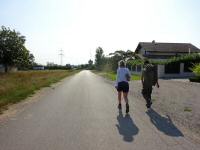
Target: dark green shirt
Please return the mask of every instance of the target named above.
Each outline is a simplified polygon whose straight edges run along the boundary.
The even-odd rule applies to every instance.
[[[154,66],[151,64],[147,64],[145,65],[144,66],[142,72],[144,80],[144,86],[147,87],[152,87],[153,86],[154,78],[155,80],[154,76],[155,72],[154,71]]]

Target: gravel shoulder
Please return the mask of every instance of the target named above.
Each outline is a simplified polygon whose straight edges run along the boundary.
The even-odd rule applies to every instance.
[[[200,137],[200,84],[187,82],[180,80],[166,80],[160,79],[159,81],[160,85],[159,89],[155,87],[154,87],[152,95],[153,104],[153,108],[162,114],[170,116],[173,120],[183,127],[193,132],[191,133],[196,136]],[[142,86],[140,81],[134,81],[130,83],[130,87],[131,89],[130,94],[132,94],[140,100],[144,101],[144,100],[141,94],[141,90]]]

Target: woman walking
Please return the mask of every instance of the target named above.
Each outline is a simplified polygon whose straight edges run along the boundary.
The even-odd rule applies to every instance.
[[[129,113],[129,106],[128,99],[129,85],[128,81],[130,81],[131,75],[129,69],[127,68],[126,67],[125,61],[121,60],[120,62],[119,60],[118,66],[119,64],[119,68],[117,70],[117,74],[115,86],[118,92],[118,100],[119,104],[118,105],[118,109],[121,110],[122,108],[121,102],[122,100],[122,93],[126,104],[126,113]]]

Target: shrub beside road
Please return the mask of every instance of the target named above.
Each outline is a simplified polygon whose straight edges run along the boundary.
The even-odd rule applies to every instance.
[[[195,64],[193,68],[192,69],[195,75],[195,77],[190,78],[190,81],[193,82],[200,82],[200,62],[199,64]]]

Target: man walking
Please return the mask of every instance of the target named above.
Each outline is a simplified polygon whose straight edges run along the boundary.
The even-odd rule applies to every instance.
[[[141,78],[142,84],[143,85],[142,94],[144,98],[146,101],[146,107],[149,108],[151,107],[152,103],[151,97],[152,91],[152,86],[156,86],[155,85],[159,88],[159,86],[157,74],[157,70],[155,66],[151,64],[150,64],[148,60],[145,60]]]

